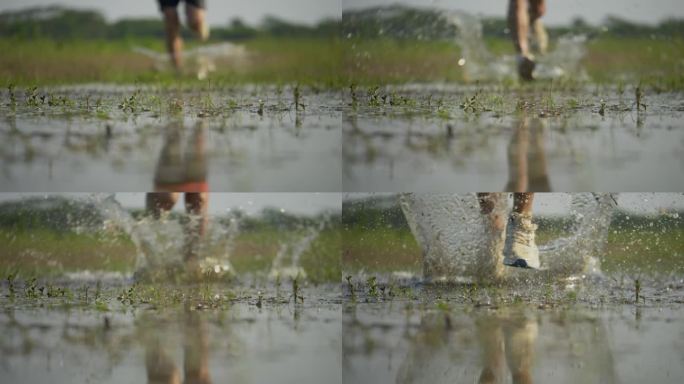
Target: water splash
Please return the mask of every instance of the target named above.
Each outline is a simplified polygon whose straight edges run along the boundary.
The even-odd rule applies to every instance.
[[[423,256],[423,278],[430,280],[449,280],[465,282],[471,281],[476,277],[482,277],[483,265],[494,263],[499,255],[492,255],[486,220],[487,216],[481,214],[478,199],[474,194],[423,194],[409,193],[400,196],[400,204],[410,228],[422,250]],[[599,272],[596,256],[606,244],[608,231],[612,215],[616,207],[615,196],[608,194],[574,193],[570,203],[571,222],[565,229],[564,237],[559,238],[540,248],[540,256],[543,269],[547,269],[552,273],[566,276],[584,272]],[[506,216],[509,209],[505,194],[496,194],[494,213]]]
[[[40,226],[56,232],[70,232],[78,234],[97,234],[97,241],[103,244],[118,245],[122,234],[131,241],[134,254],[120,255],[122,259],[135,260],[131,269],[123,273],[103,270],[81,270],[64,273],[69,278],[80,280],[112,280],[134,276],[163,276],[174,270],[183,270],[187,253],[190,248],[187,228],[198,224],[199,217],[190,215],[165,215],[158,221],[146,215],[139,216],[121,206],[113,194],[102,193],[77,197],[69,196],[46,196],[38,198],[30,198],[4,204],[2,209],[12,217],[23,211],[31,216],[31,220],[40,222]],[[199,266],[202,272],[220,277],[233,274],[233,270],[229,259],[239,232],[240,221],[238,217],[231,216],[213,217],[201,242],[192,244],[199,257]],[[47,254],[39,256],[45,258],[46,263],[60,266]]]
[[[412,232],[423,252],[423,274],[425,279],[439,279],[449,277],[458,280],[467,280],[476,275],[476,270],[478,266],[478,255],[484,247],[484,221],[475,195],[455,194],[420,194],[410,193],[400,195],[400,204]],[[501,204],[497,204],[497,209],[502,209]]]
[[[108,226],[117,227],[124,231],[134,243],[138,252],[135,267],[136,272],[158,270],[173,266],[182,268],[188,248],[187,239],[187,228],[198,225],[200,217],[195,215],[188,215],[179,220],[174,220],[168,215],[164,215],[158,220],[148,216],[136,220],[112,195],[96,194],[91,197],[104,216]],[[217,276],[232,275],[234,271],[229,259],[239,232],[239,217],[230,216],[223,220],[214,219],[208,227],[207,232],[199,245],[198,252],[200,256],[199,267],[204,274],[213,274]]]
[[[462,56],[458,64],[464,68],[464,76],[467,81],[499,81],[509,78],[517,78],[516,61],[515,57],[510,55],[498,56],[489,51],[483,38],[483,29],[480,19],[473,15],[460,11],[445,11],[442,15],[446,21],[457,28],[456,43],[461,48]],[[557,79],[567,77],[583,80],[588,76],[581,66],[581,61],[586,53],[586,36],[576,35],[567,35],[559,38],[556,42],[554,50],[545,55],[538,55],[537,60],[537,68],[534,76],[539,79]]]
[[[183,50],[182,55],[183,59],[193,61],[195,65],[198,79],[203,80],[207,78],[208,74],[216,70],[216,62],[221,61],[224,65],[226,61],[236,66],[241,66],[245,64],[248,57],[248,52],[244,46],[227,42],[212,44],[207,44],[191,49]],[[135,46],[132,51],[141,54],[151,59],[155,62],[155,66],[160,69],[168,66],[170,60],[168,54],[160,52],[143,47]]]
[[[275,280],[285,277],[290,278],[306,278],[306,271],[300,265],[300,259],[303,253],[307,251],[327,224],[329,218],[325,218],[317,224],[307,227],[302,234],[282,243],[274,260],[273,259],[271,270],[268,277]]]
[[[570,207],[572,221],[567,230],[567,236],[560,238],[540,247],[540,256],[550,271],[560,274],[567,275],[582,273],[600,274],[600,265],[597,257],[606,246],[608,238],[608,232],[612,217],[617,207],[616,194],[577,193],[573,195]]]
[[[221,279],[235,276],[236,272],[232,266],[231,261],[239,236],[250,229],[247,217],[238,210],[230,210],[225,214],[210,216],[205,232],[200,241],[188,233],[188,229],[198,225],[201,217],[174,212],[164,213],[158,220],[144,213],[123,207],[116,199],[114,194],[93,194],[79,197],[49,196],[45,198],[29,199],[0,206],[0,211],[20,205],[23,209],[33,213],[46,212],[39,217],[48,217],[50,229],[87,234],[97,234],[98,241],[118,244],[123,235],[131,245],[121,257],[135,262],[128,272],[117,274],[118,279],[155,280],[182,279],[188,271],[194,276],[199,271],[204,278]],[[315,219],[286,224],[272,241],[280,246],[268,270],[258,272],[258,276],[268,276],[272,278],[306,278],[307,274],[301,265],[301,257],[309,251],[321,232],[329,228],[335,216],[324,214]],[[88,270],[83,269],[64,274],[69,278],[76,280],[113,280],[111,272],[104,270]],[[188,267],[188,250],[196,256]],[[267,225],[269,218],[251,218],[257,222],[263,219]],[[48,252],[45,256],[48,262],[51,256]],[[43,226],[46,220],[40,220]]]

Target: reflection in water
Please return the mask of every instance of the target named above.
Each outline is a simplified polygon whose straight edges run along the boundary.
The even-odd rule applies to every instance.
[[[447,109],[448,118],[438,110],[424,114],[388,107],[359,107],[345,115],[342,150],[344,189],[351,192],[438,192],[446,190],[457,192],[485,191],[542,192],[554,190],[571,191],[643,191],[644,185],[650,185],[651,190],[681,190],[682,178],[675,180],[667,174],[678,174],[683,160],[681,144],[684,137],[679,127],[680,113],[667,108],[657,112],[651,110],[642,130],[638,127],[641,114],[614,114],[602,116],[590,110],[581,109],[554,114],[541,111],[537,103],[533,108],[508,112],[463,113],[460,109]],[[445,98],[444,105],[457,104],[462,94],[439,93],[428,88],[423,93],[408,89],[404,94],[416,101],[424,97]],[[662,105],[670,105],[673,101],[664,101]]]
[[[205,123],[202,119],[191,129],[185,141],[183,140],[186,133],[182,121],[176,121],[168,125],[164,131],[164,141],[154,175],[154,191],[159,192],[205,192],[209,190],[207,179],[208,167],[206,158],[205,139]]]
[[[6,100],[0,100],[0,189],[6,191],[63,191],[106,192],[120,189],[123,184],[128,191],[151,191],[150,179],[158,170],[158,148],[166,147],[170,159],[174,156],[174,147],[180,148],[182,156],[205,153],[188,164],[185,174],[199,177],[205,172],[214,191],[339,191],[341,158],[330,154],[339,153],[341,92],[324,90],[311,95],[306,87],[301,90],[306,109],[294,110],[289,92],[276,87],[262,86],[231,87],[229,91],[186,90],[178,92],[141,87],[80,86],[44,90],[75,102],[71,106],[28,106],[21,99],[15,109],[7,106]],[[195,139],[183,137],[192,130],[205,137],[198,141],[204,148],[186,148],[184,144]],[[130,109],[122,108],[122,100],[129,100],[134,96],[138,104]],[[206,125],[206,128],[192,128],[196,124]],[[265,100],[258,114],[259,100]]]
[[[209,370],[209,347],[207,331],[205,322],[196,311],[186,310],[182,315],[183,319],[181,320],[183,340],[184,370],[185,379],[181,381],[181,374],[164,342],[167,335],[154,328],[149,330],[151,334],[145,344],[145,365],[149,384],[174,384],[178,383],[197,384],[207,384],[212,382]]]
[[[532,383],[531,369],[534,358],[534,350],[538,329],[537,322],[523,315],[515,315],[511,318],[505,319],[487,316],[477,321],[477,334],[482,346],[482,371],[479,379],[479,383],[496,383],[503,382],[504,376],[502,352],[505,352],[506,362],[514,383]]]
[[[538,378],[554,372],[557,382],[566,382],[583,377],[589,380],[599,377],[603,383],[616,383],[612,353],[609,349],[606,331],[602,321],[594,316],[560,312],[544,318],[527,313],[523,310],[505,309],[490,312],[476,313],[469,319],[450,318],[450,314],[427,314],[422,317],[419,332],[412,339],[408,352],[398,371],[397,382],[410,383],[463,382],[470,382],[474,379],[479,383],[504,383],[525,384],[546,381]],[[473,345],[464,344],[464,339],[473,337]],[[472,369],[467,366],[472,363]]]
[[[509,313],[495,313],[476,316],[472,326],[476,343],[475,349],[480,351],[479,361],[474,359],[478,383],[504,383],[509,376],[514,383],[532,383],[532,369],[538,332],[538,321],[522,312],[513,311]],[[454,355],[458,347],[458,340],[449,336],[452,329],[450,314],[431,314],[423,317],[421,321],[421,330],[414,339],[406,359],[400,367],[397,381],[403,383],[412,383],[416,382],[427,383],[434,379],[425,369],[438,373],[442,373],[450,370],[449,364],[459,365],[458,358],[451,362],[445,361],[439,354]],[[445,367],[435,366],[433,362],[443,361]],[[461,376],[453,378],[461,380]]]
[[[345,310],[344,329],[345,382],[422,383],[568,383],[591,382],[610,383],[646,381],[676,383],[682,378],[681,354],[682,340],[672,342],[672,337],[682,333],[682,308],[641,308],[635,312],[630,306],[599,309],[576,307],[539,310],[523,306],[514,306],[473,309],[467,306],[448,310],[422,309],[405,310],[403,304],[359,304]],[[644,316],[638,313],[647,310],[649,326],[643,327]]]
[[[292,308],[286,304],[281,306],[264,303],[262,309],[249,302],[235,302],[224,308],[199,308],[194,299],[176,306],[155,308],[148,306],[126,309],[117,305],[115,300],[109,301],[110,311],[104,312],[61,304],[63,298],[41,304],[41,308],[25,307],[18,301],[10,304],[3,295],[0,299],[0,383],[46,383],[64,384],[89,382],[100,383],[255,383],[281,382],[286,383],[339,383],[342,376],[339,363],[341,357],[340,336],[341,312],[338,306],[310,299],[313,291],[303,293],[312,301]],[[316,290],[320,297],[327,297],[328,293]]]
[[[514,130],[508,148],[508,159],[509,179],[503,191],[520,192],[532,191],[537,192],[547,192],[551,191],[550,183],[547,171],[546,157],[544,147],[544,130],[543,121],[538,118],[531,118],[526,114],[522,114],[514,123]]]

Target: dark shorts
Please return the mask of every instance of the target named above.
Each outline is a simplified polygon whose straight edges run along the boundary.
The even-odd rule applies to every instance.
[[[199,8],[205,9],[206,7],[206,1],[204,0],[158,0],[161,9],[169,7],[177,7],[180,2],[183,1],[188,4],[192,5]]]

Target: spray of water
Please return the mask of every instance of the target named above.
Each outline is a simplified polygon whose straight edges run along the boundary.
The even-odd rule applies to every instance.
[[[486,273],[492,278],[506,269],[497,269],[501,256],[494,253],[486,215],[481,214],[478,199],[474,194],[423,194],[409,193],[400,196],[400,204],[410,228],[423,252],[423,277],[429,280],[444,280],[467,282],[476,279],[487,278]],[[568,276],[586,272],[600,272],[596,257],[605,245],[611,218],[616,207],[615,196],[608,194],[572,193],[570,210],[571,214],[571,223],[565,230],[563,236],[540,248],[540,256],[543,268],[555,274]],[[505,194],[498,194],[495,200],[494,213],[506,216],[509,209]]]
[[[463,57],[459,63],[463,66],[466,80],[471,81],[500,81],[504,79],[517,77],[516,60],[513,55],[497,56],[487,49],[483,36],[483,30],[481,22],[477,17],[461,11],[445,11],[442,17],[457,28],[456,43],[460,46]],[[535,77],[541,79],[556,79],[566,77],[582,80],[588,76],[579,64],[586,53],[586,36],[562,36],[555,43],[555,49],[547,54],[538,56]]]
[[[182,57],[186,60],[194,61],[196,67],[198,79],[203,80],[212,72],[216,71],[216,62],[220,61],[224,62],[228,61],[237,66],[245,63],[248,57],[248,54],[244,46],[235,44],[228,42],[204,45],[191,49],[182,51]],[[153,60],[157,68],[165,68],[169,62],[169,56],[144,47],[134,46],[133,51],[141,54]]]
[[[597,257],[605,247],[608,237],[608,232],[613,214],[617,206],[616,194],[573,193],[570,209],[572,221],[566,232],[566,236],[556,239],[540,248],[540,254],[549,270],[558,274],[569,275],[581,273],[587,273],[596,274],[600,273],[600,265]]]
[[[42,199],[33,199],[22,203],[28,210],[52,212],[66,204],[69,209],[63,209],[51,219],[53,227],[81,233],[111,233],[112,242],[119,238],[118,234],[125,233],[135,247],[136,253],[133,278],[157,280],[180,277],[187,268],[186,256],[189,248],[188,229],[199,224],[200,216],[173,214],[163,214],[161,218],[155,219],[148,215],[135,215],[119,203],[113,194],[93,194],[83,198],[71,198],[57,197]],[[212,216],[201,242],[193,243],[193,253],[197,254],[200,272],[205,276],[221,278],[234,276],[235,272],[230,262],[240,231],[242,214],[234,213],[227,216]],[[285,278],[306,278],[307,274],[300,265],[300,259],[330,222],[330,217],[325,215],[319,220],[303,225],[298,230],[283,234],[280,240],[280,247],[270,269],[269,276],[274,279]],[[111,278],[111,273],[99,271],[87,271],[83,270],[66,274],[69,278],[82,280],[101,279],[105,276]],[[117,278],[127,278],[131,275],[119,276]],[[104,242],[110,237],[104,236]]]
[[[306,228],[301,235],[296,236],[294,240],[288,241],[281,243],[280,247],[276,256],[272,263],[271,270],[269,274],[269,278],[276,280],[284,277],[289,278],[306,278],[306,272],[300,265],[300,259],[303,253],[307,251],[313,242],[325,227],[327,223],[327,218],[325,218],[316,225]]]
[[[79,233],[106,232],[125,233],[136,248],[134,273],[158,271],[162,277],[166,269],[170,269],[174,266],[181,270],[187,246],[186,231],[188,226],[197,225],[198,217],[186,216],[179,220],[173,219],[168,215],[157,221],[149,217],[136,218],[116,200],[113,194],[94,194],[82,199],[47,198],[43,200],[28,200],[32,211],[55,209],[56,204],[64,204],[65,200],[70,207],[66,217],[55,218],[60,224],[60,228]],[[204,239],[200,244],[198,251],[201,257],[199,266],[203,273],[212,273],[218,276],[230,275],[234,272],[229,260],[239,230],[239,218],[229,217],[224,220],[215,219],[209,227]],[[77,271],[66,276],[76,279],[86,279],[108,277],[114,277],[114,274],[100,271]]]

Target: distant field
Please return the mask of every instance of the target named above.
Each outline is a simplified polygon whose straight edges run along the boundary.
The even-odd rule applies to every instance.
[[[84,270],[122,272],[133,272],[137,253],[134,243],[126,235],[106,234],[79,234],[72,232],[59,232],[48,229],[16,230],[4,227],[0,232],[0,241],[3,245],[0,249],[0,278],[17,271],[21,277],[58,275],[64,272],[71,272]],[[235,240],[233,251],[229,259],[238,273],[268,272],[282,242],[294,233],[290,231],[279,231],[267,229],[245,231],[239,234]],[[317,283],[321,282],[340,281],[340,235],[338,230],[329,229],[321,232],[308,249],[301,255],[300,264],[307,273],[310,281]],[[209,255],[217,250],[208,250]]]
[[[250,54],[247,62],[240,65],[218,62],[218,69],[211,79],[216,82],[294,83],[313,84],[347,87],[350,83],[373,85],[387,83],[447,81],[463,82],[463,72],[457,64],[460,54],[458,46],[450,41],[422,41],[382,39],[360,40],[345,40],[317,38],[256,38],[242,43]],[[132,50],[133,46],[141,46],[163,53],[163,42],[159,40],[85,41],[57,42],[49,40],[32,41],[0,38],[0,85],[6,86],[12,83],[19,86],[93,82],[144,83],[166,83],[178,80],[170,70],[158,70],[153,60]],[[661,89],[684,89],[684,38],[668,40],[606,38],[592,39],[587,45],[588,53],[583,63],[591,79],[600,83],[633,83],[641,81]],[[513,54],[512,46],[508,40],[489,38],[487,42],[488,49],[497,54]],[[189,74],[182,79],[188,81],[197,81]],[[186,47],[191,49],[196,43],[189,41]]]
[[[460,51],[456,44],[448,41],[402,41],[385,39],[347,41],[344,69],[346,80],[361,84],[399,83],[409,81],[423,82],[440,81],[463,81],[463,71],[457,64],[460,57]],[[684,38],[669,40],[599,38],[587,42],[587,55],[582,62],[592,80],[600,83],[641,82],[663,89],[684,89]],[[514,54],[512,45],[509,41],[500,39],[488,39],[486,43],[489,50],[497,55]]]
[[[22,85],[44,85],[66,83],[106,82],[125,83],[165,83],[177,81],[177,77],[168,67],[159,69],[153,59],[133,51],[133,47],[141,46],[164,54],[163,40],[87,41],[83,40],[59,42],[48,40],[20,40],[0,38],[0,83],[6,88],[9,84]],[[320,38],[259,38],[244,42],[248,55],[245,61],[238,64],[226,62],[217,62],[217,70],[212,77],[212,81],[236,83],[281,83],[326,84],[337,81],[341,73],[342,56],[340,44],[335,40]],[[188,73],[180,79],[187,81],[197,81],[191,73],[192,63],[187,64]],[[197,44],[189,41],[185,48],[191,48]]]
[[[603,271],[613,273],[684,273],[684,231],[675,228],[647,230],[643,229],[621,230],[611,230],[604,254],[600,255]],[[419,247],[408,229],[394,229],[384,228],[358,229],[343,230],[343,270],[348,272],[362,270],[370,272],[409,271],[420,272],[422,267],[422,255]],[[537,234],[538,243],[542,244],[560,235],[557,231],[540,229]]]

